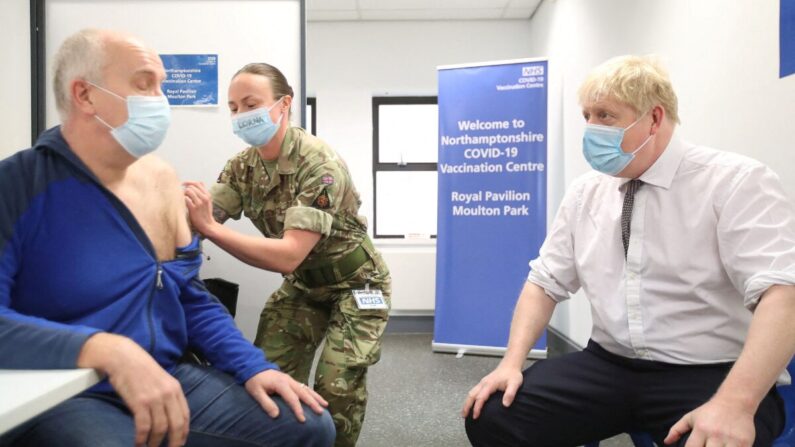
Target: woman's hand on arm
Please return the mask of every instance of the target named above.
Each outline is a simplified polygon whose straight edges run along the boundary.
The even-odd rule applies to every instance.
[[[240,260],[255,267],[284,274],[290,274],[300,265],[320,239],[321,234],[304,230],[289,230],[285,231],[283,238],[279,239],[245,235],[222,225],[216,224],[211,232],[205,235],[209,239],[217,245]]]
[[[213,228],[221,225],[227,216],[219,209],[225,216],[214,216],[212,197],[202,182],[189,181],[183,182],[185,201],[193,228],[203,236],[208,237],[208,233],[212,232]]]
[[[283,237],[279,239],[245,235],[224,226],[221,222],[225,221],[228,216],[220,210],[214,214],[212,196],[201,182],[185,182],[185,199],[192,225],[195,230],[227,252],[244,262],[255,267],[284,274],[290,274],[301,264],[321,238],[321,234],[310,231],[293,229],[285,231]]]
[[[183,183],[185,190],[185,200],[192,226],[200,234],[245,263],[260,268],[285,274],[290,274],[301,264],[321,238],[321,234],[311,231],[295,229],[286,230],[283,237],[279,239],[245,235],[221,225],[229,217],[221,210],[213,207],[212,196],[202,183],[189,181]]]

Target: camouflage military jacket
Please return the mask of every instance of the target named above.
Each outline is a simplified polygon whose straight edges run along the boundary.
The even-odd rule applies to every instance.
[[[292,127],[286,132],[279,157],[274,166],[268,169],[268,163],[263,161],[254,147],[249,147],[229,160],[211,191],[214,205],[236,220],[244,213],[265,237],[281,238],[285,230],[294,229],[306,230],[322,234],[321,238],[302,265],[311,265],[321,261],[333,261],[348,253],[360,245],[366,234],[366,219],[357,213],[362,202],[353,184],[345,162],[323,141],[298,127]]]

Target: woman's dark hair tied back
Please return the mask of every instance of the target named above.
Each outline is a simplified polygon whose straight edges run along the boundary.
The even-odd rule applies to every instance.
[[[260,75],[269,78],[274,95],[274,99],[278,100],[285,96],[293,97],[294,96],[292,87],[288,83],[286,78],[280,70],[270,64],[258,62],[260,63],[249,63],[236,72],[233,79],[239,75],[245,73]]]

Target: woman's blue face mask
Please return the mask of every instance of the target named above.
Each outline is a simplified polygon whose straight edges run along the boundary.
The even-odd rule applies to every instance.
[[[628,166],[638,152],[647,144],[651,137],[650,134],[640,146],[633,151],[628,153],[622,150],[621,145],[625,132],[639,122],[648,112],[646,112],[626,128],[593,124],[587,124],[583,137],[583,153],[586,159],[593,169],[612,176],[616,175]]]
[[[251,146],[259,147],[265,145],[271,141],[278,129],[284,114],[281,114],[278,120],[275,124],[271,118],[269,113],[271,109],[281,102],[284,96],[269,107],[263,107],[247,112],[235,115],[232,119],[232,125],[234,134]]]

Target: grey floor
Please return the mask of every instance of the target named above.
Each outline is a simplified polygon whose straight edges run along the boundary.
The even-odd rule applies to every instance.
[[[499,358],[468,356],[458,359],[453,354],[440,354],[431,352],[432,334],[388,334],[383,339],[383,352],[381,361],[370,369],[368,380],[370,395],[366,418],[358,447],[462,447],[469,446],[459,413],[467,391],[498,364]],[[602,442],[602,447],[631,447],[632,443],[625,434]]]

